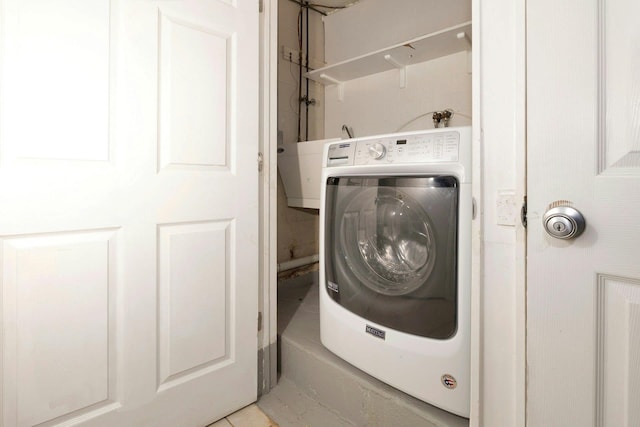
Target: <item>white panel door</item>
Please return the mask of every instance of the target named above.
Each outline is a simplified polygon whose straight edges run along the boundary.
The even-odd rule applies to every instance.
[[[0,315],[2,320],[0,426],[204,426],[256,400],[257,388],[258,202],[258,0],[0,0]]]
[[[527,2],[527,119],[528,185],[527,380],[527,421],[529,426],[640,426],[640,45],[640,3],[636,0],[537,0]],[[551,205],[570,205],[582,212],[587,224],[584,234],[573,240],[561,240],[547,236],[542,226],[542,216]]]

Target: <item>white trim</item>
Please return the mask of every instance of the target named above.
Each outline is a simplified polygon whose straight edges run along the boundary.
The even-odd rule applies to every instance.
[[[260,239],[261,243],[259,296],[263,322],[262,329],[259,334],[258,347],[264,351],[263,384],[257,385],[266,392],[274,386],[277,380],[277,357],[275,353],[277,336],[277,196],[277,158],[276,154],[277,134],[277,20],[278,0],[265,0],[261,16],[261,122],[261,151],[263,155],[263,167],[260,177],[260,200],[261,222]]]
[[[526,229],[519,220],[516,225],[515,262],[516,273],[515,282],[515,374],[515,427],[526,426],[526,311],[527,307],[526,294]],[[515,91],[515,102],[516,110],[514,114],[515,130],[515,144],[516,200],[523,201],[527,194],[526,117],[526,0],[518,0],[515,5],[516,62],[515,67],[516,78]]]
[[[470,382],[470,427],[480,427],[482,418],[482,385],[483,381],[482,370],[482,333],[483,315],[482,311],[483,267],[483,224],[484,220],[483,209],[482,180],[482,158],[481,99],[482,95],[481,80],[481,24],[480,20],[481,0],[472,0],[472,37],[474,44],[472,51],[472,181],[472,193],[475,203],[475,217],[472,223],[472,259],[471,282],[471,307]]]
[[[277,75],[278,63],[278,0],[269,0],[268,5],[270,16],[269,20],[270,24],[270,81],[269,114],[270,123],[269,164],[269,193],[270,207],[269,222],[270,230],[269,255],[270,275],[264,283],[268,283],[270,308],[269,317],[269,342],[272,357],[270,358],[271,388],[277,384],[277,354],[276,350],[277,344],[277,273],[276,269],[277,261],[277,125],[278,109],[277,105],[278,83]]]

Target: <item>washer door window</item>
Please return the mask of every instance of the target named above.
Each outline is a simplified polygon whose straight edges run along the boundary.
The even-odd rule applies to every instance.
[[[426,337],[445,339],[454,335],[457,327],[456,297],[457,293],[457,228],[458,182],[454,176],[377,177],[369,176],[329,178],[327,185],[325,237],[327,291],[334,300],[348,310],[366,319],[403,332]]]

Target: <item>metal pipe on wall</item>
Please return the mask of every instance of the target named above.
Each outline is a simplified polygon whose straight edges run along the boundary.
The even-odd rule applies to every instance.
[[[316,8],[316,5],[309,5],[307,1],[307,7],[312,10],[322,15],[323,16],[327,16],[327,13],[323,11]],[[321,7],[325,7],[331,10],[342,9],[345,7],[341,6],[319,6]],[[295,0],[288,0],[290,1],[297,4],[302,6],[303,4],[302,2]]]
[[[310,102],[309,93],[309,79],[305,77],[306,82],[305,105],[305,141],[309,141],[309,106]],[[306,47],[305,51],[306,55],[305,60],[305,67],[307,74],[309,71],[309,13],[309,3],[307,0],[306,5],[306,14],[305,37]]]
[[[303,16],[303,10],[304,6],[301,2],[298,17],[298,64],[299,68],[298,85],[298,102],[297,125],[297,132],[298,136],[297,141],[300,142],[302,141],[301,130],[301,122],[302,106],[301,102],[302,98],[302,54],[303,56],[302,47],[302,38]]]

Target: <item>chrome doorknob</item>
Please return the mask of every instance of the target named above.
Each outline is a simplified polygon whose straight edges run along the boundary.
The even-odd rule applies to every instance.
[[[577,210],[568,206],[559,206],[548,210],[543,217],[543,224],[546,232],[552,237],[566,240],[578,237],[584,230],[586,226],[586,222],[582,214]]]

